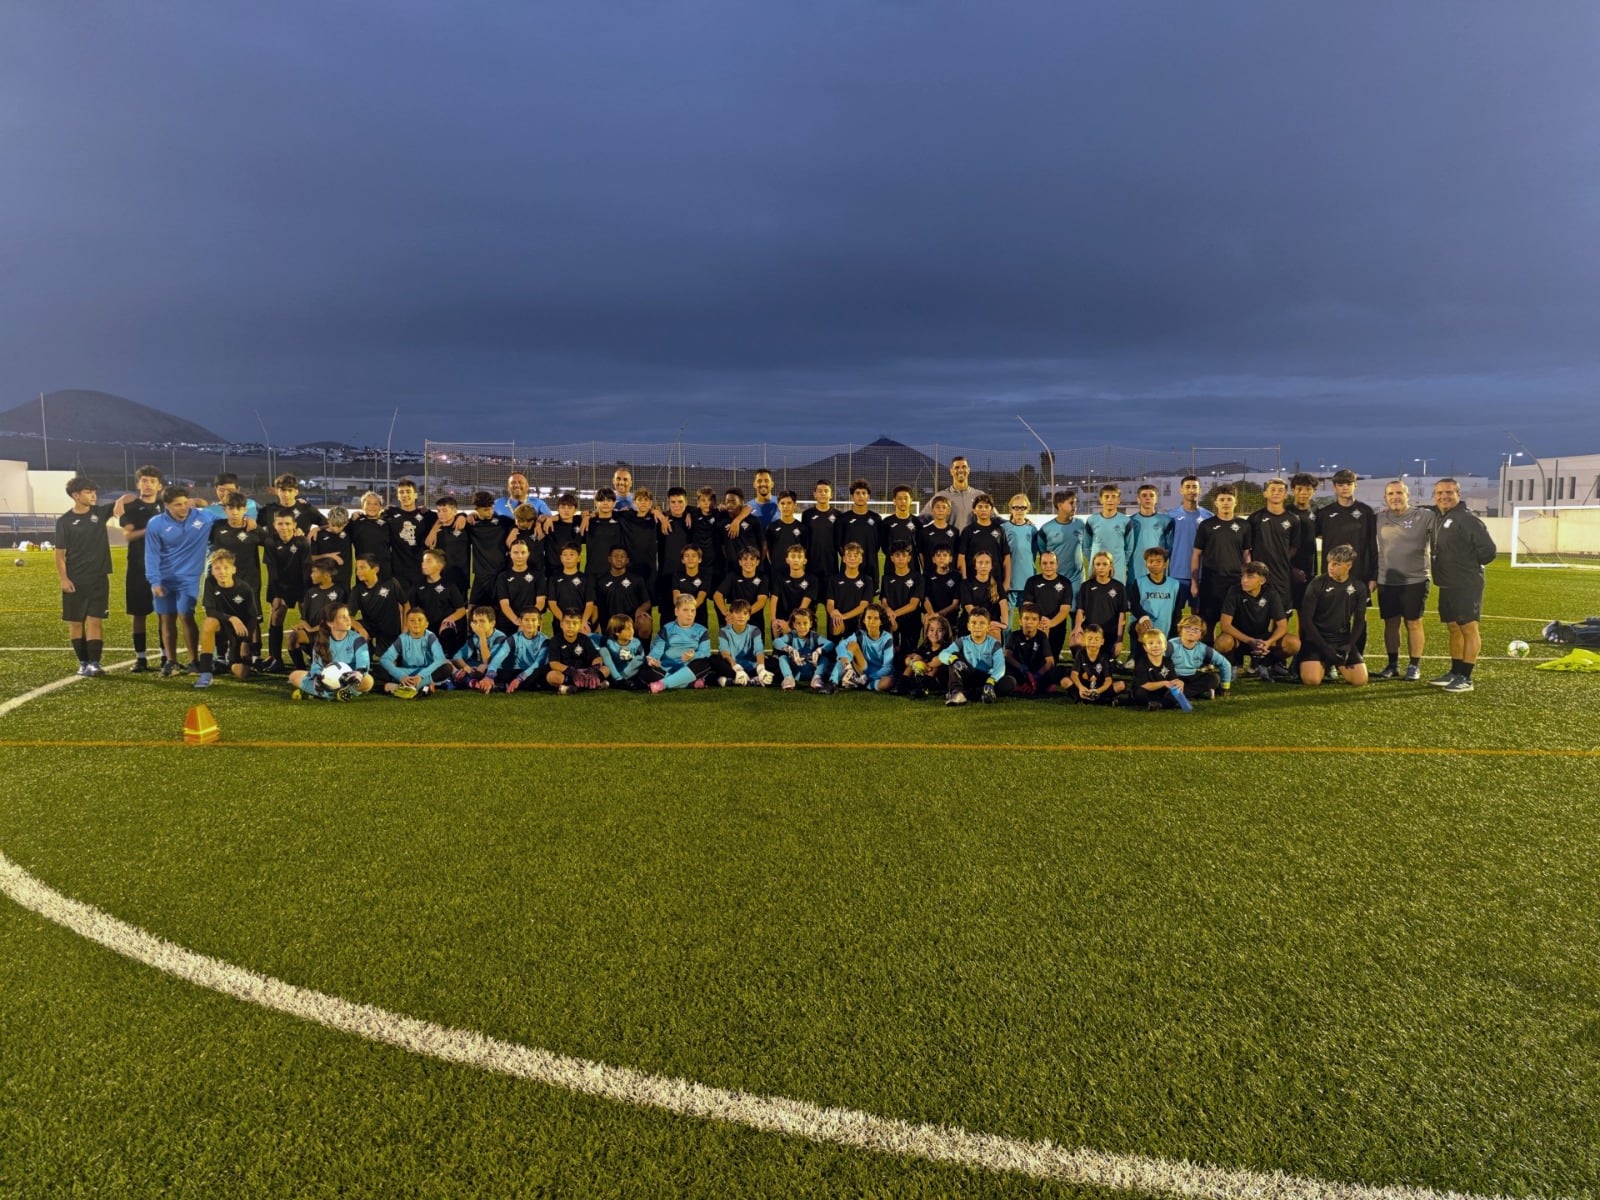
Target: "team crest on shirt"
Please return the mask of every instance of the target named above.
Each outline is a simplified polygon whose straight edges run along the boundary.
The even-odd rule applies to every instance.
[[[1240,527],[1237,522],[1234,522],[1229,525],[1229,530],[1237,532]]]
[[[1347,584],[1345,589],[1348,595],[1354,595],[1356,591],[1354,584]]]
[[[1443,521],[1443,527],[1448,529],[1451,525],[1453,520],[1454,519],[1448,518]]]
[[[1107,590],[1107,596],[1114,599],[1117,595],[1117,589],[1113,588]]]
[[[1261,597],[1256,602],[1258,607],[1265,607],[1267,602],[1265,597]]]
[[[378,596],[386,598],[389,594],[389,588],[380,588],[378,591]]]
[[[1292,520],[1285,520],[1281,522],[1281,527],[1286,531],[1292,528],[1293,524]]]

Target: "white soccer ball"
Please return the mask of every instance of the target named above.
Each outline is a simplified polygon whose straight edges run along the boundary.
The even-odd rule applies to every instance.
[[[1507,648],[1508,655],[1514,658],[1522,658],[1527,657],[1530,653],[1531,648],[1528,642],[1520,639],[1511,640]]]
[[[352,666],[342,663],[334,663],[323,668],[317,679],[323,688],[330,692],[335,692],[354,683],[359,679],[359,675]]]
[[[43,551],[53,551],[53,544],[49,542],[42,542],[38,548]]]
[[[19,557],[14,560],[14,566],[19,567],[25,567],[26,565],[25,559]]]

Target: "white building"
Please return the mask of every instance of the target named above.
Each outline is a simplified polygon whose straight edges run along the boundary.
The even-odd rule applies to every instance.
[[[1501,466],[1495,515],[1509,516],[1517,506],[1600,505],[1600,453],[1528,459],[1522,454],[1511,455]]]

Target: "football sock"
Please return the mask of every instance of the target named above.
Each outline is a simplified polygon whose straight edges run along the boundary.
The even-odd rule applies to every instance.
[[[1399,655],[1397,651],[1387,653],[1387,664],[1389,668],[1397,668]]]
[[[1450,670],[1452,674],[1460,675],[1464,674],[1464,668],[1465,664],[1461,660],[1452,658]]]
[[[1420,656],[1409,656],[1408,661],[1410,666],[1419,667],[1421,661]]]
[[[85,651],[88,663],[99,664],[103,653],[103,639],[85,639]]]
[[[273,624],[269,626],[268,639],[268,648],[269,658],[276,660],[281,660],[284,634],[283,626],[279,624]]]
[[[1469,663],[1462,661],[1460,670],[1458,674],[1467,679],[1470,679],[1475,665],[1474,663]]]
[[[138,658],[143,659],[147,657],[147,634],[143,632],[139,632],[132,635],[133,647]]]
[[[88,663],[86,641],[84,638],[79,637],[70,639],[73,650],[80,664]]]
[[[202,673],[209,674],[214,673],[214,653],[202,652],[199,656],[199,669]]]
[[[304,652],[300,646],[297,645],[289,651],[291,660],[295,668],[303,670],[308,666]]]

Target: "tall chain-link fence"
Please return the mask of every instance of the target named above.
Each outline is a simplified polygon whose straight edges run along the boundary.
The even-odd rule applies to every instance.
[[[647,487],[659,498],[673,485],[691,492],[707,486],[720,495],[734,486],[749,494],[756,471],[770,471],[776,491],[793,490],[803,503],[810,500],[818,480],[827,480],[842,498],[857,479],[866,482],[875,498],[887,499],[896,487],[907,486],[920,505],[950,482],[950,464],[957,458],[967,459],[971,486],[996,496],[1027,495],[1038,508],[1046,507],[1051,488],[1094,488],[1107,481],[1134,483],[1147,478],[1193,473],[1208,479],[1240,478],[1249,473],[1281,469],[1281,447],[1197,447],[1163,450],[1108,445],[1048,453],[1041,449],[996,450],[941,443],[913,446],[887,440],[865,444],[819,445],[584,442],[555,444],[453,442],[429,440],[425,445],[422,481],[426,495],[484,490],[500,495],[511,472],[525,473],[534,492],[546,498],[570,491],[587,498],[599,487],[611,486],[617,468],[628,468],[635,486]]]

